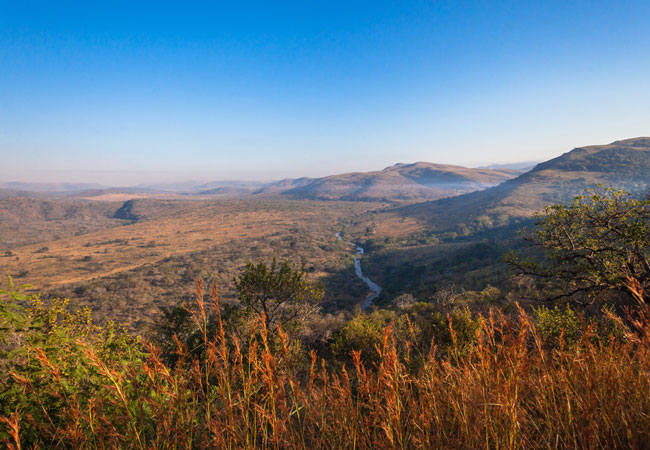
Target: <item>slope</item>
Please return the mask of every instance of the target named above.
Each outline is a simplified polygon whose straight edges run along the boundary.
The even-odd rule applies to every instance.
[[[462,235],[517,223],[526,218],[530,218],[549,204],[565,202],[588,188],[592,188],[600,184],[628,190],[634,192],[642,192],[650,187],[650,138],[643,137],[613,142],[612,144],[577,148],[556,158],[537,165],[533,170],[492,188],[456,197],[415,204],[393,209],[385,214],[413,220],[427,227],[433,226],[439,231],[450,232]]]
[[[260,194],[277,193],[292,198],[319,200],[374,201],[406,201],[436,199],[453,196],[494,186],[515,176],[514,172],[505,170],[473,169],[457,166],[420,162],[411,164],[397,164],[379,171],[349,173],[313,179],[305,178],[294,180],[285,180],[272,184],[256,192]]]

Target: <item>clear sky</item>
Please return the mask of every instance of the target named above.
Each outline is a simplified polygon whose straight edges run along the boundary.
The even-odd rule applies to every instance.
[[[410,1],[190,2],[44,2],[0,0],[0,181],[94,181],[113,184],[192,179],[270,179],[292,176],[316,176],[350,171],[379,169],[397,162],[427,161],[475,166],[489,163],[547,159],[579,146],[650,134],[650,1]]]

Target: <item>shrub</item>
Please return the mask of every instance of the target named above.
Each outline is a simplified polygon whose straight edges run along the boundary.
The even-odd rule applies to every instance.
[[[425,332],[426,337],[431,339],[432,343],[441,350],[446,352],[452,350],[459,352],[464,352],[476,342],[478,329],[482,326],[479,318],[473,318],[470,309],[465,307],[463,308],[455,308],[446,316],[439,312],[432,313],[431,318],[431,327],[430,334]]]
[[[353,351],[359,352],[364,362],[369,363],[375,363],[378,358],[376,347],[381,344],[384,330],[395,316],[388,311],[377,311],[369,314],[363,313],[359,313],[352,319],[335,335],[332,350],[336,358],[340,361],[349,361]]]
[[[557,347],[564,343],[572,344],[576,342],[580,336],[580,331],[582,327],[578,316],[574,310],[568,305],[566,305],[564,311],[557,306],[551,309],[541,306],[533,310],[533,319],[540,335],[545,344],[553,348]]]
[[[24,419],[21,423],[21,438],[24,443],[55,442],[58,429],[78,425],[76,416],[83,408],[91,408],[98,395],[107,395],[103,371],[118,378],[124,375],[124,365],[138,363],[143,355],[141,345],[128,334],[116,330],[112,323],[102,328],[93,324],[88,308],[74,312],[68,311],[68,300],[54,299],[49,305],[44,304],[38,295],[27,296],[21,292],[29,285],[17,287],[9,276],[9,290],[0,290],[0,416],[9,417],[18,411]],[[79,429],[79,433],[89,433],[89,429]]]

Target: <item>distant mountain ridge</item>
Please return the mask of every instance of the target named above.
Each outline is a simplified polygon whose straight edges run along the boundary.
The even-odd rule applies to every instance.
[[[600,184],[628,190],[632,192],[642,192],[650,189],[650,137],[640,137],[618,141],[605,145],[595,145],[576,148],[558,157],[536,165],[532,170],[492,188],[456,197],[407,206],[393,212],[399,215],[414,217],[434,224],[441,229],[456,229],[459,223],[466,224],[475,229],[499,227],[523,218],[531,217],[534,213],[542,210],[546,205],[565,202],[588,189]]]
[[[580,147],[551,160],[537,164],[530,171],[520,174],[525,163],[510,165],[494,165],[489,168],[469,168],[460,166],[419,162],[407,164],[399,163],[378,171],[346,173],[317,178],[306,177],[269,182],[251,181],[223,181],[175,183],[116,188],[84,184],[60,183],[45,184],[29,183],[0,183],[0,198],[15,197],[40,197],[51,194],[79,197],[89,199],[126,200],[130,197],[184,198],[190,196],[213,198],[228,198],[242,196],[282,196],[286,198],[312,200],[361,201],[425,203],[408,207],[403,213],[427,217],[433,215],[439,220],[464,222],[468,216],[488,223],[497,224],[514,217],[528,217],[548,204],[563,201],[588,187],[599,183],[637,191],[647,188],[650,169],[650,137],[638,137],[614,142],[610,144]]]
[[[346,173],[318,178],[305,177],[268,182],[256,181],[223,181],[168,183],[122,187],[111,187],[87,184],[55,183],[48,184],[28,183],[0,183],[0,197],[48,195],[68,196],[95,200],[115,200],[150,196],[176,198],[180,196],[214,197],[225,198],[252,195],[264,196],[275,195],[296,199],[357,201],[426,201],[458,195],[495,186],[521,173],[508,169],[498,170],[482,168],[468,168],[460,166],[417,162],[409,164],[399,163],[379,171]]]
[[[279,194],[292,198],[316,200],[383,201],[397,201],[438,199],[474,191],[497,185],[516,176],[514,172],[506,170],[475,169],[459,166],[419,162],[410,164],[399,163],[379,171],[346,173],[319,178],[301,178],[293,180],[289,179],[270,184],[254,193],[259,194]]]

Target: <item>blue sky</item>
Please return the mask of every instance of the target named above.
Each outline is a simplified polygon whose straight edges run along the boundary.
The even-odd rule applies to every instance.
[[[650,1],[613,1],[339,2],[104,2],[0,2],[0,181],[95,181],[112,184],[199,179],[265,179],[379,169],[397,162],[427,161],[475,166],[489,163],[547,159],[579,146],[650,134]]]

